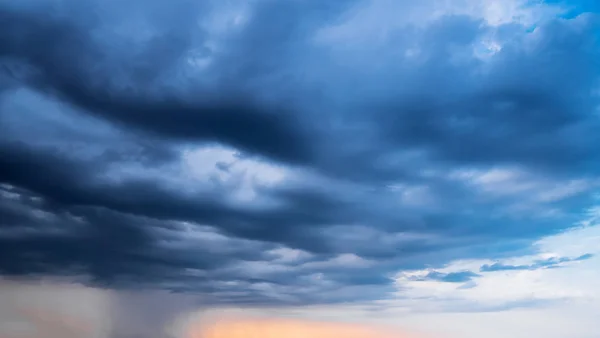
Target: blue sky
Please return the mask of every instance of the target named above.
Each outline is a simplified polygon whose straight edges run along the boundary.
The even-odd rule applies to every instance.
[[[469,0],[344,0],[329,2],[307,0],[197,1],[28,0],[0,2],[0,98],[0,274],[8,279],[55,280],[82,283],[87,288],[117,292],[172,292],[197,300],[204,313],[214,310],[399,325],[423,335],[446,337],[596,337],[591,313],[600,309],[600,296],[593,282],[600,279],[600,230],[598,222],[600,77],[599,6],[593,1]],[[118,324],[108,330],[110,338],[125,334]],[[146,308],[119,305],[153,318]],[[166,317],[195,311],[188,305]]]

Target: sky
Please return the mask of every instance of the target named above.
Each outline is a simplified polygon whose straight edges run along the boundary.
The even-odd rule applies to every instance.
[[[600,194],[600,114],[600,5],[594,0],[157,0],[1,0],[0,5],[0,203],[0,334],[1,338],[78,337],[111,338],[231,338],[255,335],[285,337],[337,337],[352,334],[359,338],[464,338],[489,337],[598,338],[595,315],[600,309]]]

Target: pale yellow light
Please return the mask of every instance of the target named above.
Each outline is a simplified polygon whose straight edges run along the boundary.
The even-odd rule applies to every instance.
[[[313,321],[285,319],[227,319],[190,326],[187,332],[187,338],[415,338],[406,334],[378,329],[365,326],[343,323],[328,323]]]

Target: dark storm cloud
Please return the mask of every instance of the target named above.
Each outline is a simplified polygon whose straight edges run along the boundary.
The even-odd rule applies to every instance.
[[[572,173],[572,170],[598,170],[594,166],[598,153],[594,145],[597,141],[598,118],[591,113],[598,104],[598,97],[589,96],[590,89],[596,87],[599,68],[597,38],[590,34],[583,34],[579,29],[569,28],[572,23],[556,20],[536,29],[537,41],[527,35],[511,35],[511,40],[486,63],[473,57],[453,58],[449,56],[457,50],[471,51],[489,30],[482,22],[465,17],[447,17],[439,20],[420,33],[414,33],[423,58],[413,69],[405,70],[383,57],[378,61],[389,67],[385,70],[390,73],[398,72],[398,76],[381,85],[399,89],[381,88],[383,93],[374,104],[370,114],[363,114],[358,123],[375,125],[381,132],[379,148],[386,152],[394,152],[399,148],[420,150],[430,158],[459,165],[524,165],[554,172]],[[597,17],[592,17],[581,25],[597,26]],[[375,79],[366,78],[362,83],[372,83]],[[373,77],[383,77],[381,73],[375,73]],[[372,150],[381,156],[382,151]],[[400,44],[410,44],[399,39]]]
[[[456,258],[495,257],[521,251],[525,242],[569,227],[572,212],[584,207],[598,172],[596,96],[600,63],[594,16],[544,22],[531,34],[517,24],[495,27],[466,16],[446,16],[421,25],[400,25],[380,39],[358,43],[362,30],[350,33],[352,41],[323,38],[328,29],[343,27],[365,3],[358,1],[264,1],[242,5],[242,15],[217,2],[185,1],[51,1],[0,5],[0,60],[2,67],[0,90],[0,270],[4,275],[59,274],[90,275],[97,284],[114,287],[150,287],[202,293],[215,302],[245,304],[272,302],[301,304],[383,297],[391,288],[391,278],[398,270],[441,264]],[[183,187],[172,182],[176,172],[163,169],[182,161],[184,149],[219,144],[237,149],[239,159],[258,159],[293,171],[283,183],[256,187],[257,197],[248,203],[228,200],[230,188],[217,181],[213,190],[189,193],[185,188],[201,184],[192,180]],[[424,279],[460,283],[479,276],[469,271],[452,273],[432,272]],[[490,35],[504,47],[491,56],[479,57],[474,53]],[[213,165],[223,174],[234,175],[235,165],[219,161]],[[130,175],[118,175],[132,163],[143,164]],[[402,54],[409,49],[419,51],[414,58]],[[493,264],[481,272],[507,268]],[[399,10],[416,5],[399,1]],[[562,262],[540,262],[546,268]],[[541,217],[554,212],[563,218]],[[212,163],[207,155],[200,164]]]
[[[302,239],[303,227],[317,227],[348,217],[339,215],[335,212],[345,206],[325,195],[296,192],[292,194],[279,194],[281,202],[286,202],[287,206],[274,210],[259,210],[255,211],[229,206],[219,200],[219,196],[186,196],[152,181],[140,180],[114,184],[97,180],[95,171],[102,168],[91,167],[84,163],[69,160],[57,153],[39,152],[22,145],[9,144],[0,146],[0,175],[2,182],[21,187],[37,193],[56,208],[98,207],[139,216],[146,216],[161,220],[175,220],[218,225],[223,231],[251,238],[285,243],[304,248],[327,250],[324,244],[319,244],[320,238]],[[43,174],[38,175],[40,168],[44,168]]]
[[[109,185],[101,181],[95,181],[94,169],[56,154],[35,152],[23,146],[4,147],[0,173],[3,181],[22,187],[5,186],[2,202],[1,255],[0,269],[3,274],[14,276],[30,274],[55,274],[66,275],[89,274],[97,285],[128,288],[143,285],[192,292],[226,292],[237,287],[226,284],[227,281],[244,280],[251,284],[277,281],[281,285],[294,285],[299,276],[316,272],[311,269],[300,271],[290,270],[280,274],[253,279],[243,271],[219,271],[229,265],[248,260],[268,263],[269,259],[263,254],[264,250],[283,244],[319,254],[322,260],[335,255],[335,248],[305,227],[317,228],[343,218],[333,213],[337,206],[323,196],[295,193],[281,195],[281,200],[290,203],[287,207],[272,211],[250,211],[219,203],[217,196],[202,201],[182,196],[173,191],[163,190],[151,182],[128,182],[123,185]],[[187,233],[177,221],[215,225],[222,234],[236,236],[216,244],[220,249],[192,240],[187,243],[185,236],[204,236],[203,230],[191,225],[191,233]],[[388,278],[376,276],[346,276],[342,268],[327,275],[336,283],[371,284],[368,280],[384,283]],[[254,303],[267,301],[268,297],[254,290],[245,301]],[[254,242],[242,245],[240,237]],[[313,212],[305,212],[308,202]],[[40,175],[36,174],[42,166],[45,171]],[[228,301],[216,298],[215,302]]]
[[[27,203],[27,195],[14,193],[10,199],[5,192],[2,202],[4,208],[13,210],[19,217],[5,218],[6,213],[4,209],[0,240],[2,257],[0,267],[3,274],[13,276],[28,274],[49,274],[70,275],[87,274],[93,277],[93,283],[103,286],[132,288],[143,284],[152,287],[163,284],[168,288],[176,288],[179,282],[188,280],[194,282],[196,291],[211,289],[211,285],[202,276],[194,275],[187,276],[185,270],[209,271],[224,267],[229,263],[242,259],[254,260],[262,259],[262,251],[273,246],[265,244],[232,239],[225,240],[225,248],[219,250],[210,248],[201,240],[191,240],[189,244],[182,236],[182,226],[175,222],[162,222],[154,219],[120,213],[101,208],[86,207],[58,208],[46,205],[44,200],[37,195],[36,203]]]
[[[236,93],[235,88],[225,94],[220,94],[219,89],[203,90],[198,86],[187,88],[185,92],[170,93],[166,83],[160,81],[172,68],[181,66],[193,42],[192,32],[201,30],[195,24],[202,10],[181,0],[171,6],[160,5],[146,10],[150,25],[157,25],[161,35],[141,46],[127,46],[132,42],[117,34],[107,37],[114,40],[104,44],[95,35],[97,30],[110,32],[109,22],[103,22],[103,18],[92,14],[97,7],[104,8],[100,2],[91,2],[91,8],[83,10],[67,1],[67,8],[73,7],[73,13],[51,10],[43,16],[39,12],[1,8],[0,21],[5,29],[0,37],[0,56],[24,62],[31,74],[18,74],[34,87],[52,94],[86,111],[107,119],[169,138],[182,140],[223,142],[249,152],[291,162],[305,162],[309,159],[310,151],[296,117],[284,107],[268,107],[245,95]],[[122,48],[139,48],[138,54],[121,56]],[[107,5],[110,16],[121,9],[114,2]],[[10,68],[4,68],[11,76]],[[124,74],[114,75],[125,70]]]

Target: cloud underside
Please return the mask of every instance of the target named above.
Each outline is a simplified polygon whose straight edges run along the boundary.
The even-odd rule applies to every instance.
[[[358,14],[386,11],[366,2],[270,1],[234,5],[183,1],[162,2],[50,1],[0,5],[0,179],[0,273],[12,276],[68,275],[87,276],[92,284],[114,287],[145,287],[201,293],[220,303],[314,303],[383,298],[392,289],[394,273],[463,258],[497,258],[525,252],[532,240],[569,228],[587,203],[598,181],[598,64],[597,17],[588,13],[569,19],[543,18],[532,27],[514,22],[494,22],[475,13],[451,12],[439,17],[389,22]],[[432,273],[427,278],[453,283],[468,281],[488,271],[537,268],[493,264],[474,272]],[[417,14],[436,1],[400,2],[391,10]],[[547,266],[567,261],[535,263]]]

